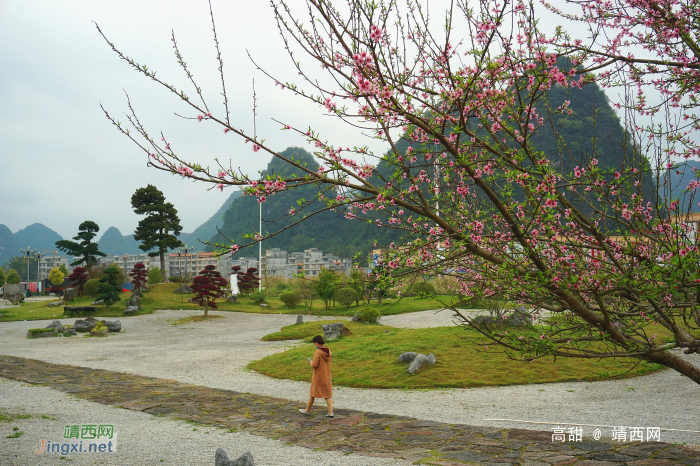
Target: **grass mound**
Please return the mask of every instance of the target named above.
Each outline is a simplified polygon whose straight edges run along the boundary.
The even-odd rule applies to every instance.
[[[397,329],[376,324],[370,325],[344,322],[354,334],[328,343],[333,355],[333,382],[338,385],[365,388],[404,388],[411,389],[483,386],[603,380],[632,377],[659,370],[664,367],[627,358],[597,360],[572,358],[542,359],[530,362],[513,361],[503,353],[491,350],[483,351],[485,341],[477,332],[457,327],[441,327],[425,329]],[[311,373],[305,358],[312,357],[314,348],[307,344],[249,363],[249,368],[275,378],[310,381]],[[285,327],[279,332],[266,336],[262,340],[309,339],[322,332],[320,325],[334,321],[320,321]],[[435,354],[437,363],[411,375],[406,372],[407,365],[397,362],[398,355],[409,351]]]
[[[224,318],[224,316],[218,315],[210,315],[206,316],[202,315],[195,316],[191,316],[175,320],[172,325],[180,325],[188,323],[199,322],[220,319]]]

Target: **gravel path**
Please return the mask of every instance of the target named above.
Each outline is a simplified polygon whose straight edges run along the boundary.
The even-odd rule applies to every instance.
[[[226,319],[178,326],[171,325],[172,320],[197,313],[190,311],[162,311],[151,315],[122,319],[124,333],[104,339],[86,338],[57,338],[25,340],[27,328],[38,327],[37,322],[0,323],[0,354],[40,359],[48,362],[85,366],[178,380],[213,387],[285,398],[304,402],[308,396],[308,383],[272,379],[244,369],[248,362],[284,349],[298,342],[260,342],[262,336],[294,322],[296,316],[222,313]],[[387,390],[340,388],[334,394],[334,407],[403,415],[442,422],[501,427],[549,430],[554,425],[566,423],[611,426],[655,427],[700,431],[697,403],[700,386],[669,370],[629,380],[441,390]],[[426,311],[382,318],[383,325],[419,327],[451,324],[452,316],[447,312]],[[660,440],[700,445],[700,433],[663,431]],[[543,422],[551,424],[528,424],[486,419],[505,419]],[[693,355],[687,358],[700,366],[700,357]],[[591,435],[593,427],[584,427],[584,436]],[[602,427],[603,435],[610,435],[610,428]],[[75,319],[63,319],[64,324]]]
[[[81,400],[50,388],[28,385],[0,378],[0,414],[30,415],[29,419],[14,419],[9,422],[0,422],[0,464],[4,466],[47,465],[62,464],[57,453],[36,454],[42,439],[63,443],[64,425],[105,424],[113,425],[116,435],[116,453],[70,453],[65,455],[72,465],[91,465],[140,466],[161,464],[191,466],[199,465],[213,466],[215,449],[223,448],[232,460],[249,450],[253,455],[256,466],[307,466],[313,464],[343,466],[398,466],[411,465],[409,461],[366,457],[355,455],[346,456],[339,452],[317,451],[246,433],[232,433],[221,429],[175,421],[145,413],[116,408],[98,403]],[[5,437],[15,433],[14,426],[23,434],[19,438],[9,439]]]

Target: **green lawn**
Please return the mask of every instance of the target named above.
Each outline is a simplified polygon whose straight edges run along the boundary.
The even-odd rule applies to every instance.
[[[315,301],[310,311],[300,304],[289,309],[277,298],[267,298],[267,307],[252,304],[247,297],[241,296],[238,303],[218,302],[218,310],[225,311],[270,314],[299,314],[331,316],[353,316],[357,311],[358,307],[354,306],[347,308],[340,306],[326,310],[323,304],[320,300]],[[194,295],[182,295],[173,293],[179,284],[160,284],[150,286],[148,291],[140,301],[142,309],[137,315],[147,314],[161,309],[204,310],[201,306],[187,302]],[[405,298],[401,300],[385,300],[380,307],[375,300],[370,306],[381,309],[382,315],[390,315],[418,311],[444,308],[444,302],[451,303],[453,297],[445,296],[440,296],[436,298]],[[48,301],[35,303],[24,303],[19,307],[0,309],[0,322],[7,321],[37,320],[61,318],[63,311],[61,307],[47,308]],[[121,293],[121,300],[109,307],[102,305],[97,305],[98,311],[95,317],[109,317],[122,316],[126,306],[125,301],[130,298],[130,293]],[[70,306],[89,306],[96,299],[92,297],[82,297],[75,300]]]
[[[327,343],[333,354],[333,382],[337,385],[366,388],[410,388],[476,387],[480,386],[604,380],[616,377],[632,377],[659,370],[664,367],[625,358],[599,360],[566,358],[547,358],[529,362],[511,360],[496,347],[484,352],[484,347],[490,344],[474,330],[457,327],[441,327],[425,329],[400,329],[374,324],[343,322],[353,334]],[[305,381],[309,381],[311,373],[305,358],[312,357],[314,349],[311,344],[303,344],[292,349],[250,363],[248,367],[271,377]],[[316,334],[323,334],[321,324],[335,322],[328,320],[284,327],[281,331],[265,336],[262,340],[304,339],[308,341]],[[438,362],[412,375],[406,372],[407,364],[397,363],[399,354],[409,351],[426,354],[434,353]]]

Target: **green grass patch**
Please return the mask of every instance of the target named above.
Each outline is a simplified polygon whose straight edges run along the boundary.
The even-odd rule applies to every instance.
[[[359,310],[358,306],[343,307],[339,306],[326,310],[322,302],[318,299],[310,310],[300,304],[289,309],[276,297],[266,297],[266,307],[251,303],[249,298],[244,295],[239,297],[239,303],[229,303],[224,300],[217,301],[218,311],[227,311],[267,314],[305,314],[329,316],[352,316]],[[157,284],[150,287],[140,300],[142,310],[134,315],[148,314],[158,310],[198,310],[203,312],[203,307],[187,302],[194,294],[173,294],[179,284]],[[443,308],[445,303],[453,303],[453,298],[448,295],[428,298],[415,297],[398,300],[384,300],[381,306],[374,300],[370,306],[381,310],[382,315],[389,315]],[[47,308],[48,301],[32,303],[23,303],[18,307],[11,308],[11,312],[0,312],[0,322],[13,321],[59,319],[64,317],[62,307]],[[97,312],[92,316],[96,318],[122,316],[131,293],[120,293],[121,300],[108,307],[101,304],[95,305]],[[95,299],[94,297],[81,297],[71,302],[69,306],[91,306]]]
[[[0,422],[11,422],[12,420],[19,419],[28,419],[32,416],[28,414],[24,415],[11,414],[6,412],[5,410],[0,409]]]
[[[199,322],[224,318],[223,316],[219,315],[210,315],[206,316],[202,315],[201,316],[191,316],[175,320],[172,325],[180,325],[188,323]]]
[[[333,381],[335,385],[365,388],[401,388],[412,389],[486,386],[581,381],[593,381],[632,377],[659,370],[664,367],[628,358],[605,359],[599,360],[572,358],[549,358],[528,362],[511,360],[503,352],[493,351],[493,346],[474,330],[457,327],[442,327],[423,329],[398,329],[375,324],[356,324],[349,321],[348,326],[354,334],[327,343],[333,354]],[[314,348],[310,345],[301,346],[251,362],[247,367],[274,378],[309,381],[312,373],[305,358],[312,357]],[[321,324],[333,321],[322,321],[286,327],[262,339],[307,339],[322,332]],[[406,373],[407,364],[397,363],[398,355],[409,351],[426,354],[434,353],[438,363],[425,367],[414,375]],[[490,345],[490,351],[482,351],[485,345]]]
[[[321,320],[323,321],[307,322],[296,325],[291,325],[283,327],[281,331],[266,335],[260,340],[267,341],[275,341],[303,339],[309,341],[316,335],[323,335],[322,325],[338,322],[338,320]],[[372,335],[383,332],[390,328],[376,324],[365,324],[348,321],[342,321],[344,325],[352,332],[351,336],[366,335]]]

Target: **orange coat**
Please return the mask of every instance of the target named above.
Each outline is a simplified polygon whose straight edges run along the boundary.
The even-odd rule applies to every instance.
[[[331,354],[329,349],[322,346],[315,351],[313,359],[311,362],[311,367],[313,367],[313,373],[310,391],[310,395],[315,398],[332,398],[331,361]]]

